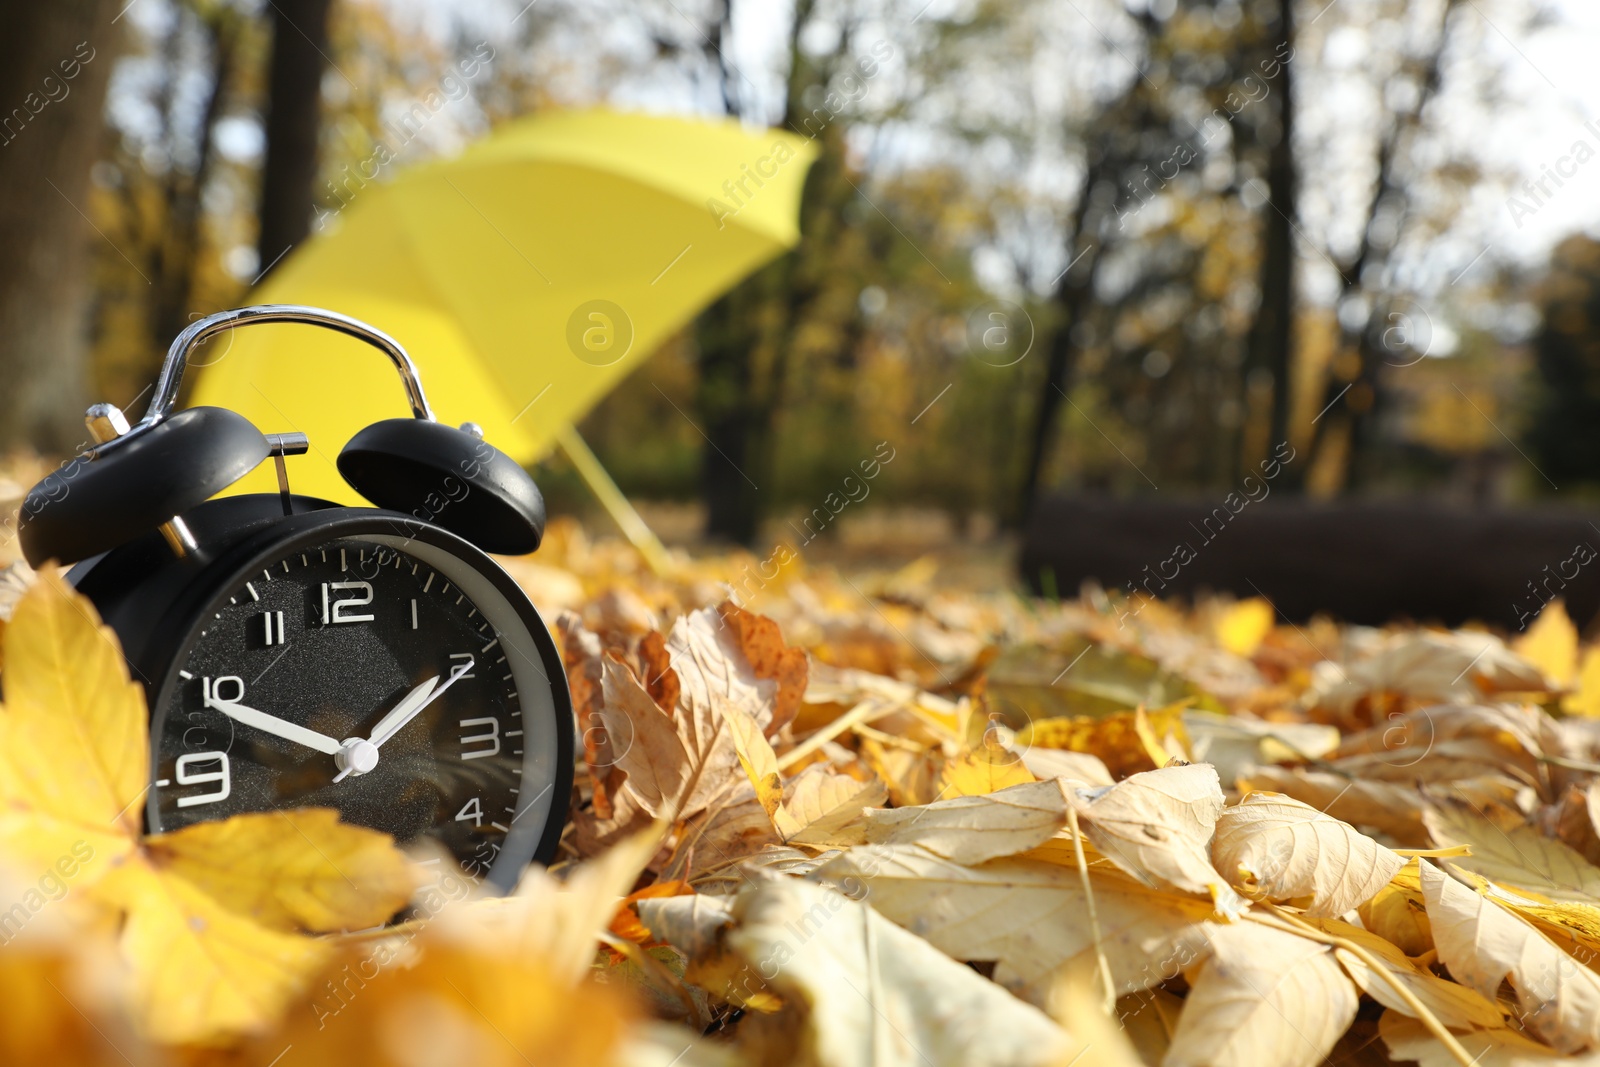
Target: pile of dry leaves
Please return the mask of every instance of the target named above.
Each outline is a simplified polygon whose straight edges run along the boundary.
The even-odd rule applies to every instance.
[[[649,576],[627,549],[556,526],[537,561],[506,561],[557,631],[572,689],[584,759],[561,862],[506,899],[477,899],[469,880],[403,855],[383,837],[316,811],[262,814],[146,837],[137,814],[148,768],[144,701],[91,608],[52,571],[32,581],[5,623],[0,748],[0,1061],[102,1064],[784,1064],[1297,1065],[1407,1062],[1493,1066],[1600,1060],[1600,648],[1584,648],[1558,602],[1514,642],[1486,632],[1278,625],[1268,603],[1132,604],[1091,590],[1067,603],[941,589],[931,560],[871,578],[802,571],[798,560],[684,559],[673,578]]]

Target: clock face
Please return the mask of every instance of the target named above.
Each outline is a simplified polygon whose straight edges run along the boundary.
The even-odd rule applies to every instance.
[[[566,709],[564,681],[528,625],[531,607],[519,612],[503,575],[497,577],[440,544],[377,532],[339,537],[302,537],[281,546],[233,577],[200,615],[162,686],[152,721],[153,771],[147,813],[151,831],[165,831],[238,813],[308,806],[335,807],[346,821],[387,832],[403,843],[430,836],[447,847],[466,871],[508,887],[543,838],[559,776],[557,715]]]

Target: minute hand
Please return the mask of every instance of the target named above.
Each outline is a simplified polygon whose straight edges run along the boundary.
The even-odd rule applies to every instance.
[[[235,721],[281,738],[329,755],[339,753],[341,743],[328,736],[242,704],[212,699],[209,705]]]
[[[458,680],[473,668],[475,660],[469,659],[453,671],[449,677],[418,704],[392,722],[384,721],[379,723],[369,740],[374,747],[379,747],[406,725],[437,699]]]

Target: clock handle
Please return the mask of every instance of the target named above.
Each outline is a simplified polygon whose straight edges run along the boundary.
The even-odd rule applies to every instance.
[[[388,334],[357,319],[333,311],[303,305],[269,304],[248,306],[216,313],[191,323],[172,342],[156,384],[154,394],[142,419],[125,433],[93,446],[84,454],[91,459],[117,451],[167,420],[173,412],[190,353],[203,341],[215,335],[245,326],[272,323],[296,323],[325,327],[369,343],[388,356],[402,380],[414,419],[432,422],[436,420],[422,387],[416,365],[402,346]]]

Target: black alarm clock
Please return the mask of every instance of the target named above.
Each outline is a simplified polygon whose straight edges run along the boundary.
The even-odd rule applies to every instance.
[[[435,421],[410,356],[387,334],[347,316],[306,306],[260,305],[219,313],[193,323],[172,343],[145,416],[134,427],[110,404],[89,408],[93,447],[29,491],[22,510],[20,541],[29,564],[74,564],[67,578],[96,605],[149,696],[152,776],[144,816],[153,834],[239,813],[307,806],[334,807],[346,821],[387,832],[403,843],[433,837],[487,885],[508,891],[528,863],[551,860],[565,823],[574,763],[573,717],[565,675],[549,632],[526,595],[486,553],[523,554],[538,548],[545,525],[544,500],[530,476],[469,423],[458,429]],[[375,507],[350,507],[291,493],[285,457],[305,453],[311,443],[300,433],[264,434],[241,414],[219,407],[173,411],[191,350],[219,332],[259,323],[300,323],[329,328],[367,342],[387,354],[403,381],[413,417],[383,420],[358,432],[337,456],[340,475]],[[212,498],[270,457],[276,464],[280,493]]]

